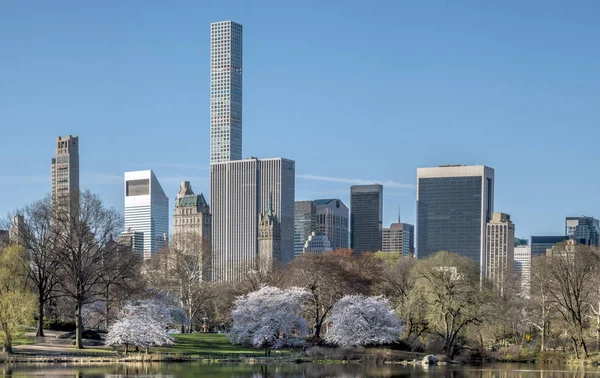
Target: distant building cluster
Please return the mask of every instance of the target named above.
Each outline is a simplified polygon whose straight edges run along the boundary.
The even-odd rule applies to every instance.
[[[533,257],[554,253],[555,244],[565,242],[600,247],[600,225],[598,219],[586,216],[565,218],[564,235],[531,236],[530,240],[515,237],[515,226],[509,214],[494,211],[495,171],[487,166],[444,165],[417,169],[416,204],[416,225],[404,223],[399,219],[385,228],[383,221],[384,188],[379,183],[349,187],[350,208],[339,198],[295,200],[295,161],[283,157],[242,159],[242,115],[243,27],[235,22],[222,21],[210,24],[210,204],[202,192],[194,193],[190,181],[183,181],[175,196],[171,232],[169,228],[169,199],[152,169],[124,173],[124,229],[119,238],[119,245],[144,259],[150,259],[165,247],[174,246],[186,253],[202,253],[202,279],[218,282],[239,282],[252,270],[268,271],[277,265],[284,265],[306,252],[320,254],[349,247],[357,255],[368,252],[395,253],[407,258],[426,258],[440,251],[456,252],[471,259],[479,265],[481,277],[486,278],[502,289],[508,284],[517,282],[525,296],[529,291]],[[54,205],[64,207],[70,214],[77,211],[79,186],[79,137],[69,135],[55,139],[55,155],[51,163],[51,199]],[[0,243],[19,241],[23,219],[15,216],[9,230],[0,230]]]

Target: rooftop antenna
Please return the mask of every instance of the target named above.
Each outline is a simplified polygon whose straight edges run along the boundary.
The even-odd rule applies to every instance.
[[[400,210],[400,205],[398,205],[398,223],[401,223]]]

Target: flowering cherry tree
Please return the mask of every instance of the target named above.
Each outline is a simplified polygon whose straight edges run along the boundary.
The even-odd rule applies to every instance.
[[[147,352],[149,347],[168,344],[172,344],[173,340],[167,331],[168,325],[174,322],[173,314],[177,312],[160,301],[150,300],[145,300],[134,304],[126,305],[122,311],[121,318],[110,327],[106,340],[106,344],[114,346],[124,345],[126,354],[130,345],[138,347],[145,347]]]
[[[233,344],[250,344],[257,348],[266,347],[280,348],[287,346],[298,346],[303,345],[303,339],[308,333],[308,326],[306,321],[301,315],[303,311],[303,302],[308,293],[303,289],[295,287],[285,290],[269,286],[265,286],[254,292],[238,297],[235,303],[235,307],[232,313],[233,326],[228,335]]]
[[[347,295],[334,304],[332,314],[327,321],[330,325],[325,337],[326,341],[342,346],[371,345],[388,344],[394,342],[402,331],[401,323],[397,315],[392,309],[388,300],[380,296]]]

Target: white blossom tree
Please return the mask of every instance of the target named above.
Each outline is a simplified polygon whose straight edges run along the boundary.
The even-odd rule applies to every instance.
[[[397,340],[402,330],[402,325],[397,315],[390,305],[388,300],[380,296],[346,295],[335,304],[331,315],[327,321],[330,325],[325,337],[326,341],[342,346],[371,345],[389,344]]]
[[[302,338],[307,336],[309,332],[307,322],[301,315],[303,311],[303,302],[308,294],[304,289],[295,287],[285,290],[269,286],[265,286],[258,290],[237,298],[232,313],[233,326],[228,335],[233,344],[248,344],[257,348],[266,347],[280,348],[287,346],[299,346],[304,344]]]
[[[147,353],[149,347],[168,344],[172,344],[173,340],[167,331],[169,324],[174,322],[173,314],[178,312],[173,309],[165,305],[161,301],[149,300],[145,300],[134,304],[126,305],[121,314],[121,318],[110,327],[106,340],[106,345],[116,346],[125,345],[125,354],[128,354],[129,346],[144,347]]]

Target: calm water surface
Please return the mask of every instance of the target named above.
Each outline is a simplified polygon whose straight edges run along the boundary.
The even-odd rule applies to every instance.
[[[4,365],[0,364],[0,377],[74,377],[85,378],[100,377],[104,378],[131,377],[163,378],[172,377],[233,377],[240,378],[287,377],[291,378],[324,377],[461,377],[469,378],[474,377],[488,378],[537,377],[553,378],[596,377],[600,378],[600,368],[569,367],[561,366],[557,367],[507,364],[476,367],[450,366],[438,366],[430,368],[418,366],[374,365],[351,364],[347,365],[326,364],[285,364],[251,365],[234,364],[224,365],[211,365],[196,363],[144,363],[92,366],[82,366],[51,364],[28,365],[24,364]]]

